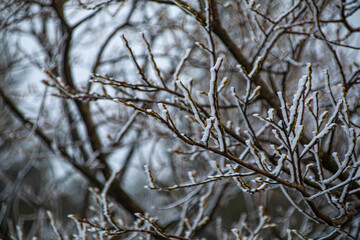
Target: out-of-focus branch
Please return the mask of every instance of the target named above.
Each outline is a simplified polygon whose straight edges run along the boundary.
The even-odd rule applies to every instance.
[[[101,46],[100,45],[99,50],[96,56],[92,69],[92,73],[97,73],[98,67],[99,67],[101,62],[102,56],[106,48],[109,44],[110,42],[116,34],[117,33],[126,26],[130,25],[129,24],[130,19],[133,14],[136,7],[136,0],[132,0],[131,2],[131,6],[127,16],[124,22],[120,24],[115,28],[114,29],[105,40]],[[90,91],[92,84],[90,80],[87,87],[88,91]]]
[[[69,26],[64,16],[64,9],[63,7],[64,1],[54,1],[53,6],[58,16],[61,21],[62,29],[62,33],[65,38],[64,44],[64,48],[62,58],[62,68],[64,79],[70,89],[76,89],[71,70],[70,61],[70,55],[71,45],[74,27]],[[84,123],[91,146],[94,152],[100,151],[97,157],[103,166],[102,170],[105,178],[109,178],[111,174],[111,171],[109,166],[104,155],[101,151],[102,145],[99,137],[96,131],[96,127],[93,121],[90,109],[90,105],[87,103],[83,103],[75,100],[75,103]]]
[[[51,152],[62,157],[84,177],[90,182],[90,185],[98,188],[102,188],[103,184],[98,180],[94,174],[83,166],[79,165],[76,160],[74,160],[63,147],[57,146],[39,127],[35,129],[35,133]],[[113,185],[109,191],[109,195],[113,198],[126,209],[129,213],[134,214],[139,212],[142,213],[143,211],[141,207],[124,192],[120,186]],[[31,131],[33,127],[33,123],[26,119],[16,105],[10,98],[6,96],[2,89],[0,87],[0,96],[6,105],[23,125]]]

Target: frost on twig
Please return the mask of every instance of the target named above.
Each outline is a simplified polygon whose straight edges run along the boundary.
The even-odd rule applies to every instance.
[[[115,229],[119,229],[120,227],[116,221],[113,218],[110,213],[109,205],[109,201],[107,195],[108,192],[111,186],[114,182],[119,174],[121,174],[122,170],[121,169],[117,171],[114,171],[110,177],[105,184],[102,191],[101,192],[101,201],[102,205],[103,213],[108,222],[112,224]]]
[[[250,140],[246,140],[246,143],[251,152],[255,159],[256,163],[259,168],[267,171],[271,171],[271,166],[268,161],[266,156],[263,151],[259,150]]]
[[[173,76],[174,76],[174,84],[176,84],[178,80],[179,80],[179,76],[183,68],[185,63],[188,59],[189,58],[192,51],[192,50],[193,49],[189,48],[187,49],[186,50],[184,56],[181,58],[177,66]],[[176,86],[178,85],[176,85],[174,85]]]
[[[298,231],[299,230],[293,229],[287,229],[287,232],[288,240],[298,239],[305,240],[312,240],[312,238],[307,238]],[[295,235],[298,238],[294,238]]]
[[[243,177],[247,177],[251,176],[255,174],[255,172],[248,172],[240,173],[235,170],[230,164],[225,169],[221,169],[221,168],[216,162],[217,168],[220,173],[214,175],[213,173],[209,174],[206,178],[200,178],[202,179],[196,177],[196,171],[188,171],[188,175],[190,182],[183,183],[170,186],[159,186],[155,184],[155,180],[153,174],[148,165],[144,166],[146,175],[148,180],[148,184],[145,188],[152,190],[163,191],[172,191],[182,189],[191,188],[197,186],[206,185],[227,179],[233,179],[237,182],[241,182],[245,185],[241,178]],[[251,192],[256,192],[262,190],[256,188],[252,189],[249,187],[245,190]]]
[[[24,202],[34,205],[39,214],[37,221],[41,223],[44,203],[52,212],[61,213],[54,202],[63,201],[59,191],[49,195],[46,187],[63,181],[52,181],[45,165],[39,160],[34,167],[45,171],[45,178],[50,184],[40,184],[39,196],[33,195],[32,174],[20,174],[17,178],[9,177],[23,165],[18,162],[50,156],[71,167],[73,178],[67,180],[72,183],[80,179],[88,184],[91,192],[80,217],[70,215],[74,239],[144,239],[157,238],[178,239],[201,238],[208,234],[219,239],[236,238],[225,231],[208,219],[221,217],[227,211],[238,214],[232,204],[241,206],[241,211],[250,213],[233,232],[238,239],[267,239],[348,238],[359,239],[360,162],[359,157],[359,64],[355,55],[359,49],[354,37],[360,30],[351,19],[360,7],[357,1],[336,1],[297,0],[262,1],[258,0],[232,1],[205,0],[201,1],[169,0],[147,1],[80,0],[76,1],[24,1],[9,0],[0,2],[2,23],[0,27],[3,43],[0,48],[5,57],[0,63],[0,101],[6,112],[0,116],[0,161],[6,168],[0,168],[1,182],[13,203],[4,207],[2,223],[9,225],[9,232],[21,239],[28,231],[21,229],[23,216],[17,216]],[[28,97],[38,99],[37,93],[41,86],[36,83],[28,89],[12,87],[13,77],[27,81],[29,74],[14,74],[15,69],[35,69],[44,69],[46,80],[41,81],[55,97],[44,104],[38,102],[43,115],[36,117],[31,109],[37,108],[37,102],[28,104]],[[266,226],[272,226],[260,207],[259,217],[250,212],[262,205],[273,214],[281,214],[281,218],[271,218],[280,225],[276,231],[261,231]],[[59,240],[65,231],[60,226],[61,221],[48,213],[51,222],[43,228]],[[125,151],[126,181],[118,181],[116,172],[111,173]],[[145,171],[149,191],[142,188],[141,181],[128,181],[139,178],[137,168]],[[28,38],[36,40],[36,48],[30,49],[23,43]],[[74,194],[62,192],[76,203],[82,192]],[[240,200],[227,206],[221,202],[239,196]],[[30,128],[32,141],[22,138]],[[36,24],[27,24],[31,16],[36,16]],[[17,157],[20,143],[25,156]],[[236,224],[230,218],[222,220],[232,226]],[[143,167],[149,156],[156,160]],[[141,44],[134,42],[141,31]],[[81,15],[70,14],[80,7]],[[83,83],[92,71],[90,80]],[[166,207],[157,207],[166,201]],[[79,184],[66,184],[74,188]],[[138,197],[151,194],[149,198]]]
[[[46,212],[50,220],[50,223],[53,230],[58,240],[64,240],[64,238],[60,232],[57,226],[56,225],[55,219],[53,213],[50,211],[48,211]]]
[[[148,181],[149,185],[148,187],[151,189],[155,189],[156,187],[155,188],[154,177],[152,175],[151,171],[148,165],[144,165],[145,171]]]
[[[123,40],[125,45],[128,50],[129,54],[129,58],[131,58],[135,65],[137,69],[139,74],[144,82],[149,85],[151,85],[150,84],[146,76],[145,75],[144,71],[139,65],[131,48],[124,34],[123,33],[122,38]]]
[[[68,215],[68,217],[74,221],[76,225],[78,236],[77,234],[78,239],[85,240],[87,239],[87,225],[83,222],[77,217],[73,214]]]
[[[136,213],[135,216],[139,218],[139,219],[143,221],[143,223],[147,223],[145,224],[143,224],[142,229],[149,229],[147,230],[153,229],[157,234],[159,236],[167,238],[166,234],[163,231],[156,223],[156,221],[157,219],[153,217],[150,217],[149,214],[144,215],[140,213]]]
[[[259,239],[260,236],[263,231],[267,229],[273,228],[277,226],[276,224],[270,223],[270,217],[265,214],[265,211],[263,206],[259,206],[258,210],[259,212],[259,221],[255,229],[250,228],[250,227],[245,221],[245,216],[241,218],[239,225],[241,225],[237,228],[235,228],[231,230],[232,232],[235,236],[237,240],[247,239],[248,240],[252,240]]]
[[[333,121],[340,111],[341,103],[338,104],[334,112],[325,124],[324,122],[328,114],[325,112],[319,115],[318,108],[317,94],[315,92],[314,97],[310,97],[310,94],[312,82],[312,67],[310,63],[308,66],[308,75],[303,76],[298,83],[298,88],[292,100],[292,105],[287,104],[281,92],[278,93],[281,108],[282,120],[276,123],[275,120],[274,110],[270,109],[268,112],[268,119],[259,114],[253,114],[262,121],[269,123],[273,128],[272,132],[280,144],[280,148],[276,149],[286,149],[285,154],[280,150],[277,155],[282,157],[275,168],[278,170],[273,173],[278,173],[279,165],[283,166],[284,163],[289,168],[292,181],[301,181],[304,177],[302,171],[300,162],[311,149],[334,130],[337,125]],[[304,143],[302,137],[306,128],[304,124],[304,117],[307,109],[308,110],[313,119],[315,131],[312,139],[310,139],[308,143]],[[258,161],[257,162],[259,165],[261,157],[253,147],[252,152]],[[308,175],[309,169],[305,169],[305,175]],[[314,106],[310,106],[312,102]]]
[[[217,88],[217,92],[220,93],[226,86],[229,81],[229,78],[228,77],[224,77],[220,83],[219,87]]]
[[[209,137],[210,137],[211,129],[213,128],[214,124],[215,120],[216,121],[215,117],[211,117],[206,120],[206,128],[204,130],[203,136],[201,140],[204,144],[208,145]]]
[[[197,214],[192,223],[189,218],[186,222],[187,223],[186,225],[188,229],[184,232],[186,237],[190,237],[196,230],[200,228],[204,225],[210,220],[209,216],[206,216],[205,212],[207,204],[208,201],[214,190],[215,183],[212,183],[208,185],[208,187],[207,192],[203,195],[201,197],[199,201]]]
[[[220,114],[219,110],[218,95],[217,88],[218,72],[220,68],[223,61],[223,59],[222,58],[218,58],[215,64],[210,70],[211,75],[210,80],[210,87],[208,95],[209,103],[210,104],[211,116],[215,119],[214,124],[214,128],[217,133],[217,139],[219,147],[221,152],[225,151],[226,148],[225,143],[225,139],[224,132],[221,125]]]
[[[186,88],[184,84],[180,81],[178,81],[176,82],[177,86],[179,86],[182,91],[184,95],[185,101],[190,105],[193,112],[194,116],[196,120],[204,130],[206,127],[204,123],[204,119],[202,118],[196,103],[192,98],[192,97],[188,88]]]
[[[154,58],[154,56],[152,52],[151,47],[147,39],[146,38],[144,33],[142,33],[142,36],[146,44],[148,51],[149,55],[149,59],[152,63],[155,70],[157,74],[158,79],[159,79],[163,86],[163,87],[167,88],[166,84],[161,74],[161,72]]]

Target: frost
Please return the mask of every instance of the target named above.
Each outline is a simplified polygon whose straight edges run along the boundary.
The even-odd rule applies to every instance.
[[[250,150],[255,159],[255,161],[258,167],[263,170],[267,170],[264,167],[263,162],[261,161],[265,160],[262,158],[265,156],[261,155],[264,153],[258,151],[258,150],[254,144],[249,140],[245,140],[246,144]]]
[[[207,144],[211,131],[211,127],[212,128],[215,121],[215,117],[210,117],[212,118],[208,118],[206,121],[207,126],[206,127],[204,131],[203,136],[201,140],[204,144]]]
[[[208,95],[211,111],[211,115],[214,116],[216,116],[216,112],[215,105],[216,107],[215,98],[215,88],[217,79],[217,75],[216,73],[219,69],[223,59],[222,58],[218,58],[215,65],[210,69],[211,76],[210,81],[210,87]]]
[[[263,206],[259,206],[258,210],[259,214],[258,218],[258,222],[255,228],[256,229],[251,229],[249,223],[248,225],[245,221],[246,218],[244,214],[239,221],[239,227],[236,229],[231,229],[232,232],[235,236],[237,240],[247,239],[251,239],[256,240],[254,239],[259,239],[259,236],[263,230],[270,228],[273,228],[277,226],[276,224],[270,223],[270,217],[266,215],[265,216],[265,211]],[[247,236],[244,234],[246,233],[250,234]]]
[[[233,122],[229,120],[228,122],[227,120],[226,126],[227,128],[232,129],[233,127]]]
[[[300,1],[296,1],[298,2],[296,3],[289,9],[282,14],[278,16],[278,17],[275,21],[276,23],[279,22],[289,14],[296,8],[298,7],[298,6],[301,2],[301,0],[298,0]]]
[[[117,176],[121,173],[121,169],[117,171],[113,171],[110,177],[106,182],[104,185],[101,195],[103,196],[101,197],[105,197],[111,186],[111,185],[115,180]]]
[[[249,97],[250,102],[251,100],[255,99],[256,96],[260,93],[261,87],[262,86],[257,86],[253,91],[251,95]]]
[[[186,101],[187,102],[189,103],[194,114],[194,116],[197,121],[204,130],[206,127],[203,122],[202,118],[200,116],[197,108],[194,102],[195,101],[192,101],[189,90],[185,87],[181,81],[179,80],[180,81],[176,81],[177,85],[179,86],[183,93]]]
[[[304,177],[305,179],[305,177],[309,171],[309,170],[315,166],[315,164],[311,163],[307,164],[306,167]]]
[[[320,125],[324,122],[327,117],[329,112],[328,111],[324,111],[320,116],[319,118],[318,125]]]
[[[128,131],[135,120],[138,114],[138,113],[136,110],[130,117],[128,121],[125,124],[117,135],[114,142],[116,143],[120,142]]]
[[[211,11],[209,4],[209,1],[205,1],[205,5],[206,17],[206,24],[205,28],[209,33],[210,29],[211,19],[211,15],[210,11]],[[208,42],[211,44],[211,41]]]
[[[348,166],[351,159],[351,157],[354,153],[356,145],[356,134],[354,129],[350,127],[348,135],[349,137],[349,143],[348,150],[345,154],[345,156],[343,161],[341,164],[340,158],[338,153],[333,153],[332,155],[339,168],[335,174],[329,178],[325,180],[324,179],[324,184],[326,184],[330,183],[336,179],[345,169]]]
[[[354,177],[350,177],[346,179],[346,180],[340,183],[339,184],[325,190],[317,193],[318,194],[315,194],[310,197],[308,197],[308,200],[312,200],[330,192],[334,190],[342,187],[347,185],[352,182],[356,181],[360,179],[360,175]]]
[[[304,156],[315,143],[322,138],[327,135],[335,128],[336,124],[334,123],[330,124],[328,124],[318,135],[313,138],[309,144],[305,145],[305,147],[302,152],[300,156],[300,158]]]
[[[146,175],[149,185],[149,186],[151,189],[155,188],[154,182],[153,178],[151,174],[151,171],[148,165],[144,165],[144,167]]]
[[[272,173],[273,175],[278,176],[279,175],[282,168],[285,160],[287,159],[287,155],[286,154],[282,154],[280,159],[278,160],[277,165],[273,171],[271,171],[271,175]]]
[[[225,152],[225,146],[224,139],[222,137],[222,133],[219,125],[220,125],[218,120],[216,117],[214,127],[217,132],[218,136],[219,148],[219,150],[223,152],[224,150]]]
[[[229,81],[229,78],[228,77],[224,77],[220,83],[219,87],[217,88],[217,92],[221,92],[226,86],[226,85]]]
[[[332,155],[338,167],[341,167],[342,163],[341,163],[339,154],[337,152],[333,152]]]
[[[255,0],[249,0],[248,5],[247,6],[251,9],[253,9],[255,4]]]
[[[263,61],[263,57],[261,56],[259,56],[256,60],[251,71],[248,76],[249,76],[250,79],[253,78],[253,77],[258,69],[259,69],[262,61]]]
[[[63,238],[58,230],[58,228],[56,226],[55,219],[53,213],[49,210],[46,211],[46,212],[50,220],[50,223],[52,228],[58,239],[63,239]]]
[[[291,145],[291,150],[294,151],[300,139],[300,138],[302,135],[304,128],[304,126],[302,125],[297,125],[295,128],[295,137],[292,139],[290,139]]]
[[[334,122],[343,105],[344,101],[342,100],[341,100],[337,103],[332,115],[328,121],[330,122]]]
[[[220,150],[220,151],[224,151],[225,149],[225,145],[223,137],[223,134],[220,128],[220,123],[217,115],[216,108],[215,95],[216,97],[217,92],[215,92],[216,83],[217,79],[217,72],[219,69],[223,60],[223,58],[218,58],[215,64],[210,70],[211,75],[210,80],[210,87],[208,95],[210,105],[211,113],[211,117],[215,117],[214,128],[215,129],[217,133],[217,137]]]
[[[287,122],[288,116],[286,110],[287,108],[285,100],[283,97],[282,92],[278,92],[277,95],[278,93],[278,97],[280,101],[280,104],[283,118],[286,125],[288,126],[288,120]],[[278,125],[281,126],[280,123],[280,121]]]
[[[161,115],[165,120],[167,117],[167,109],[166,111],[165,106],[163,103],[159,103],[157,104],[159,109],[161,111]]]
[[[302,116],[302,114],[297,115],[298,110],[298,106],[303,107],[303,103],[302,105],[303,100],[302,96],[303,92],[305,89],[305,85],[308,79],[308,76],[304,75],[299,81],[298,85],[298,89],[293,99],[293,103],[290,109],[289,120],[288,125],[287,123],[288,129],[287,127],[287,132],[290,132],[292,125],[294,122],[295,116]]]
[[[188,176],[192,184],[193,182],[193,184],[196,183],[196,179],[195,181],[196,175],[196,171],[188,171]]]
[[[275,111],[273,108],[270,108],[268,111],[268,117],[269,115],[268,119],[272,121],[274,121],[274,117]]]
[[[187,49],[186,50],[184,56],[183,56],[179,62],[179,63],[176,68],[174,75],[174,82],[178,81],[179,76],[182,69],[185,63],[185,62],[190,56],[192,50],[193,49],[189,48]]]
[[[80,240],[81,239],[86,239],[86,231],[87,229],[81,221],[79,221],[79,220],[75,215],[71,214],[67,216],[72,219],[75,223],[76,224],[77,230],[80,235],[78,236]],[[88,229],[88,231],[90,231],[93,229]]]
[[[236,127],[235,129],[235,133],[239,136],[241,135],[241,128],[240,127]]]

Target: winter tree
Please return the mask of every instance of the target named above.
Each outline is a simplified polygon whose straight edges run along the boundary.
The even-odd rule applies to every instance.
[[[360,239],[360,148],[358,140],[360,133],[360,2],[352,0],[223,0],[7,0],[0,3],[0,104],[1,108],[0,121],[0,238],[7,239],[276,239]]]

